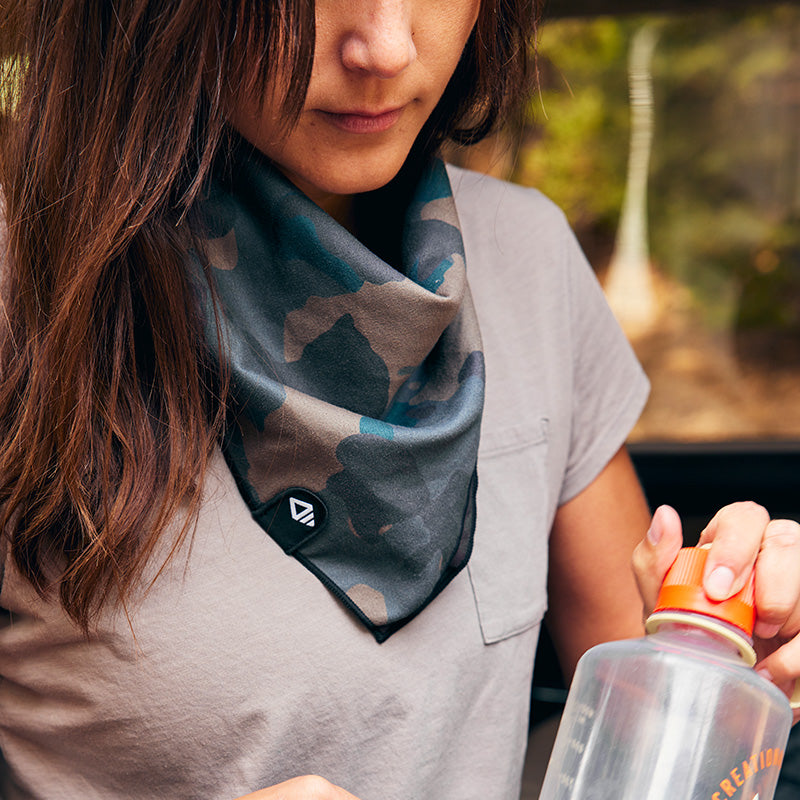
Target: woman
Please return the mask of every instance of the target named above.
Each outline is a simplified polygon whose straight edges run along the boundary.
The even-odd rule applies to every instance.
[[[2,52],[8,56],[0,168],[9,238],[4,272],[0,460],[4,569],[0,605],[9,612],[0,633],[0,737],[3,797],[392,798],[517,797],[527,728],[527,697],[539,627],[544,611],[567,672],[591,643],[641,633],[642,615],[680,544],[680,523],[672,509],[660,508],[651,522],[623,443],[645,400],[646,384],[560,214],[541,195],[443,166],[433,156],[443,139],[477,140],[489,130],[523,87],[535,11],[527,0],[318,0],[315,9],[298,0],[64,2],[5,3]],[[720,598],[740,587],[755,562],[762,667],[782,687],[799,675],[800,539],[796,526],[743,503],[721,510],[704,535],[712,544],[706,589]]]

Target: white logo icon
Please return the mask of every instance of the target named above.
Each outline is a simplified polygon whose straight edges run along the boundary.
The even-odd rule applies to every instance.
[[[292,519],[313,528],[315,523],[314,516],[314,509],[312,504],[290,496],[289,500],[290,508],[290,512]]]

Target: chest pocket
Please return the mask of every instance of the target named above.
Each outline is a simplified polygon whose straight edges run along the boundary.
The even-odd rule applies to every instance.
[[[540,623],[546,609],[547,549],[550,519],[546,465],[547,461],[547,419],[541,419],[538,426],[506,428],[484,438],[478,461],[477,521],[473,551],[468,567],[484,642],[491,644],[523,632]]]

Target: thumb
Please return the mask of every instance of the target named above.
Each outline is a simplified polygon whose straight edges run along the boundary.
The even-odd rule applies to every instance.
[[[682,527],[679,515],[673,508],[667,505],[661,505],[654,513],[646,536],[636,547],[633,554],[633,567],[638,587],[644,603],[645,615],[649,614],[654,607],[663,580],[683,544]]]

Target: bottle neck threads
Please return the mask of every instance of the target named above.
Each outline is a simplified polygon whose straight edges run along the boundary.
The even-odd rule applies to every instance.
[[[690,611],[680,610],[664,610],[655,612],[648,617],[645,623],[645,629],[648,634],[653,634],[659,631],[665,625],[674,624],[688,626],[711,633],[735,647],[739,655],[748,667],[754,666],[757,661],[757,657],[752,645],[752,641],[739,628],[709,616]]]

